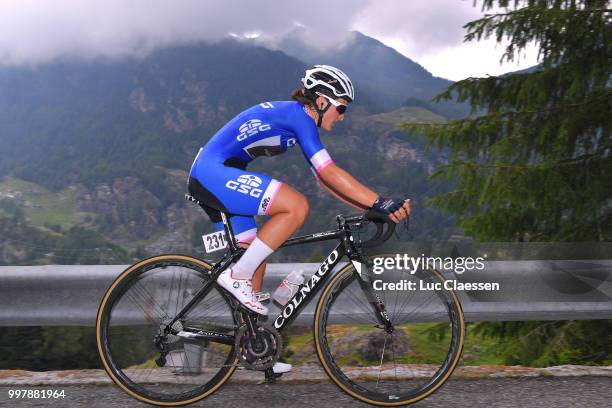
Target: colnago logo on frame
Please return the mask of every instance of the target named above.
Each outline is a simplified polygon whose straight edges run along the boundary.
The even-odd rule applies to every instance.
[[[266,131],[271,129],[271,125],[263,123],[257,119],[251,119],[244,123],[239,127],[240,134],[237,136],[237,140],[240,141],[244,140],[249,137],[257,134],[257,133]]]
[[[238,177],[236,181],[230,180],[226,183],[226,187],[232,190],[234,190],[240,193],[252,196],[252,197],[259,198],[263,192],[262,190],[258,188],[262,183],[262,180],[258,177],[253,175],[245,174]]]
[[[337,250],[334,250],[326,259],[309,281],[304,284],[300,289],[286,305],[283,310],[274,323],[275,329],[280,329],[284,324],[286,319],[289,319],[297,308],[314,288],[316,287],[318,283],[335,264],[338,259],[339,255]]]

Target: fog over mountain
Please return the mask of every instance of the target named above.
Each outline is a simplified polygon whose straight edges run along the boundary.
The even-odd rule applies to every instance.
[[[322,50],[311,46],[307,40],[307,31],[298,28],[273,44],[265,45],[277,48],[294,57],[310,64],[328,64],[340,67],[348,73],[357,87],[356,96],[359,97],[359,93],[367,95],[383,110],[389,110],[396,109],[410,99],[415,99],[427,102],[450,85],[452,81],[435,77],[422,66],[388,46],[375,39],[356,31],[351,32],[343,44],[335,49]],[[453,118],[467,115],[467,107],[451,103],[433,104],[437,110],[445,116]]]
[[[187,205],[183,198],[188,170],[197,151],[228,119],[250,106],[268,100],[287,100],[291,90],[300,86],[299,80],[309,63],[247,41],[226,40],[216,44],[201,43],[157,50],[145,57],[111,60],[68,58],[30,67],[0,67],[0,231],[1,263],[22,263],[127,262],[128,252],[137,251],[135,256],[171,251],[198,253],[202,234],[213,228],[197,207]],[[350,115],[329,134],[322,132],[322,141],[340,165],[382,194],[403,193],[413,198],[415,205],[439,190],[425,179],[436,163],[445,158],[423,151],[422,142],[396,131],[396,125],[403,120],[439,122],[445,120],[422,105],[401,108],[401,102],[394,105],[389,114],[357,76],[358,100],[350,107]],[[289,183],[309,196],[313,215],[302,232],[312,232],[332,227],[335,214],[352,211],[318,188],[298,148],[277,158],[256,160],[250,168]],[[419,73],[412,79],[415,89],[428,89],[432,76],[416,64],[363,35],[357,41],[379,53],[377,60],[391,62],[386,69],[400,73],[413,68]],[[447,236],[453,225],[435,210],[422,207],[419,219],[413,222],[412,233],[422,237]],[[297,249],[284,252],[285,261],[309,254]],[[70,248],[71,256],[54,248]],[[358,73],[358,67],[348,66],[346,71]],[[36,234],[36,245],[26,242]]]
[[[494,41],[463,44],[464,24],[482,16],[481,3],[457,0],[351,0],[295,2],[236,0],[230,2],[219,0],[177,0],[170,2],[163,0],[109,0],[102,2],[91,0],[7,0],[0,2],[0,65],[34,65],[68,57],[91,58],[117,58],[148,55],[155,50],[205,41],[214,43],[225,39],[230,35],[242,38],[260,38],[270,42],[277,41],[298,27],[306,29],[309,45],[320,50],[334,50],[346,42],[348,33],[356,30],[380,41],[419,63],[438,76],[455,79],[501,73],[534,65],[536,56],[531,55],[518,66],[500,67],[501,48],[496,49]],[[492,8],[488,13],[503,11]]]

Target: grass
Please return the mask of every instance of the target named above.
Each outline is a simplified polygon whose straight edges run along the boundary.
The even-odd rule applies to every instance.
[[[392,125],[398,125],[403,122],[424,123],[445,123],[446,121],[443,117],[424,108],[416,107],[403,107],[391,112],[368,116],[368,119]]]
[[[15,200],[22,205],[25,215],[33,226],[45,228],[52,226],[58,226],[65,230],[73,226],[80,224],[86,216],[96,217],[94,213],[78,212],[77,197],[75,192],[69,189],[65,189],[58,192],[52,192],[36,184],[10,177],[6,177],[0,184],[0,195],[12,194],[16,195]]]
[[[440,363],[445,357],[448,349],[448,338],[438,341],[432,339],[428,330],[434,325],[427,323],[416,323],[399,327],[407,333],[410,344],[410,352],[406,355],[396,359],[397,362],[412,364]],[[468,332],[466,338],[463,351],[461,365],[503,365],[504,361],[497,349],[498,344],[495,340]],[[298,365],[316,358],[313,351],[309,353],[309,348],[312,349],[313,335],[311,331],[305,332],[301,330],[299,334],[289,334],[289,340],[285,347],[289,350],[287,359],[290,363]],[[366,325],[336,325],[329,328],[328,338],[332,343],[335,339],[350,333],[357,333],[370,330],[372,326]],[[364,360],[357,352],[340,359],[339,363],[357,362],[363,365],[369,365],[373,363]]]

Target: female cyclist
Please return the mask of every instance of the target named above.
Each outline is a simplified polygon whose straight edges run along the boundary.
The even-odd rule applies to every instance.
[[[306,198],[289,185],[260,173],[246,170],[248,163],[258,156],[273,156],[299,144],[320,185],[337,198],[359,209],[374,208],[387,214],[397,224],[410,213],[409,200],[382,197],[363,185],[335,164],[321,143],[317,127],[330,132],[336,123],[343,120],[349,103],[354,101],[354,88],[348,76],[338,68],[325,65],[317,65],[305,71],[302,88],[292,92],[292,101],[276,101],[260,103],[239,114],[222,127],[199,152],[191,168],[188,184],[189,193],[205,205],[205,209],[218,230],[224,230],[219,211],[227,212],[239,245],[248,248],[237,263],[220,275],[217,282],[251,310],[265,316],[268,310],[253,293],[260,290],[265,268],[265,259],[285,241],[304,223],[309,210]],[[257,231],[254,215],[267,215],[271,218]],[[290,370],[291,365],[276,363],[284,367],[273,367],[276,373]]]

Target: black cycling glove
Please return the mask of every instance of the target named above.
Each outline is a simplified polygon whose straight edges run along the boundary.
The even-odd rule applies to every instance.
[[[403,204],[405,200],[400,198],[384,198],[381,196],[379,196],[372,206],[372,209],[386,214],[390,214],[402,208]]]

